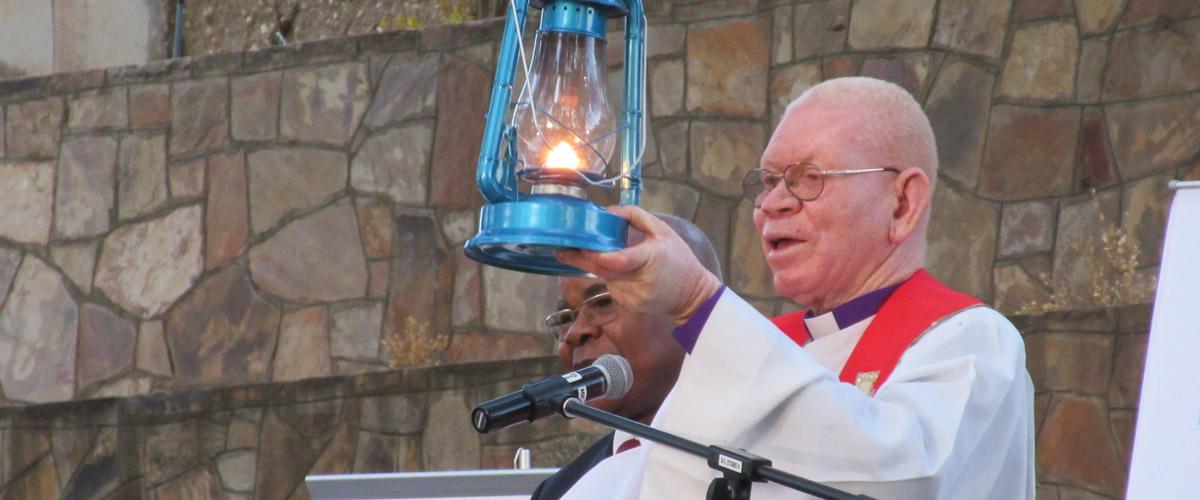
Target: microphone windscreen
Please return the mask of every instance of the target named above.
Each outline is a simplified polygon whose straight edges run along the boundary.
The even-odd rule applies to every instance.
[[[620,356],[612,354],[606,354],[599,357],[592,365],[604,371],[607,376],[607,388],[603,397],[605,399],[618,399],[624,396],[633,385],[634,377],[632,369],[628,361]]]

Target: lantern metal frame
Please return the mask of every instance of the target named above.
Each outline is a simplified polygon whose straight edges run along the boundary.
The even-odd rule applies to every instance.
[[[464,253],[470,258],[492,266],[525,272],[565,276],[586,275],[583,271],[556,261],[554,251],[561,248],[577,248],[604,252],[625,247],[628,222],[586,199],[555,193],[525,194],[518,189],[516,130],[508,121],[517,61],[529,6],[542,9],[540,30],[565,31],[603,39],[607,19],[625,17],[624,78],[624,111],[617,127],[619,132],[618,175],[600,182],[581,179],[581,184],[605,187],[620,187],[620,204],[639,205],[641,194],[641,158],[645,144],[645,17],[641,0],[510,0],[502,38],[476,173],[478,187],[487,204],[481,208],[478,233],[465,244]]]

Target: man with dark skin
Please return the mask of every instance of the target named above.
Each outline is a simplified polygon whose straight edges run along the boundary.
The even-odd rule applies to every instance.
[[[557,351],[564,370],[577,370],[590,365],[603,354],[619,355],[629,361],[634,375],[634,384],[626,395],[619,399],[596,399],[587,403],[592,406],[649,425],[655,414],[677,379],[685,352],[671,336],[675,323],[669,315],[638,312],[626,309],[609,296],[606,282],[594,277],[560,279],[560,299],[557,311],[547,318],[547,326],[557,339]],[[531,497],[536,500],[556,499],[562,496],[583,474],[608,457],[639,445],[638,441],[625,433],[609,433],[541,484]],[[717,276],[721,275],[720,266],[714,249],[701,230],[685,219],[667,214],[654,214],[679,235],[706,269]],[[642,240],[641,233],[631,234],[631,245]]]

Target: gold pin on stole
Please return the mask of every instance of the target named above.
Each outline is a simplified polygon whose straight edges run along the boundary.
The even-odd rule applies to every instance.
[[[855,386],[866,395],[873,396],[875,392],[875,384],[880,374],[880,371],[872,371],[868,372],[861,372],[856,375]]]

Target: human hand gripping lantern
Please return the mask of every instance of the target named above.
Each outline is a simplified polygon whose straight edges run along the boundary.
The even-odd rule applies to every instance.
[[[641,156],[644,150],[645,22],[641,0],[510,0],[477,168],[477,184],[487,204],[481,209],[478,234],[466,243],[465,255],[484,264],[525,272],[556,275],[584,275],[582,270],[557,262],[553,253],[562,247],[609,251],[625,247],[628,223],[588,200],[584,187],[620,188],[620,204],[639,204],[641,189]],[[605,46],[606,19],[626,17],[624,110],[618,122],[606,95]],[[526,61],[521,39],[529,4],[543,10],[531,60]],[[511,103],[514,75],[519,62],[526,76],[516,103]],[[519,191],[519,180],[532,184],[527,194]]]

